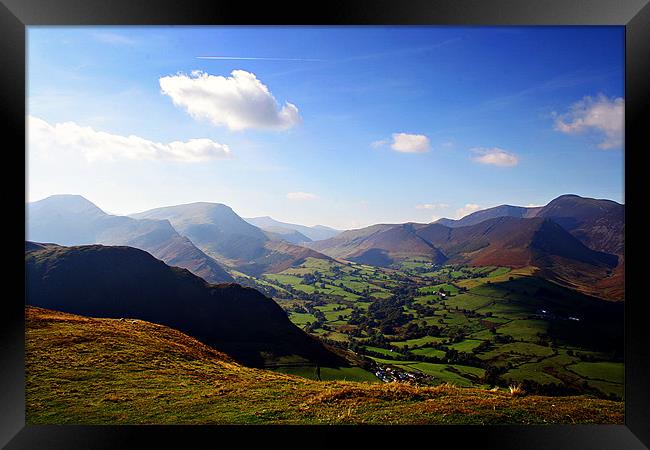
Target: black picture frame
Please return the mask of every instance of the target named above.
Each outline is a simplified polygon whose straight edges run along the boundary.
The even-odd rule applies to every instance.
[[[235,0],[188,0],[181,2],[169,0],[0,0],[1,125],[5,139],[5,157],[4,198],[12,207],[4,248],[11,256],[5,276],[2,312],[0,371],[0,444],[9,448],[80,448],[169,447],[203,438],[211,446],[223,445],[225,437],[235,437],[243,442],[253,437],[271,442],[283,434],[296,445],[337,444],[351,438],[363,439],[366,444],[407,437],[412,441],[424,439],[439,443],[442,438],[460,448],[470,443],[490,448],[601,448],[634,449],[650,447],[650,387],[647,327],[641,279],[635,273],[644,250],[638,237],[641,229],[641,188],[635,188],[636,173],[642,170],[643,117],[647,116],[650,94],[646,81],[650,76],[650,7],[647,0],[489,0],[425,0],[391,1],[387,0],[304,3],[300,5],[261,2],[255,5]],[[625,360],[625,425],[474,426],[394,427],[276,427],[150,426],[146,427],[92,426],[25,426],[24,305],[19,299],[24,293],[24,242],[18,237],[25,229],[18,219],[25,210],[25,185],[8,176],[25,166],[25,150],[26,27],[34,25],[190,25],[471,25],[618,25],[626,28],[626,145],[625,160],[627,268],[625,282],[628,301],[625,305],[626,327]],[[277,445],[290,445],[287,439]]]

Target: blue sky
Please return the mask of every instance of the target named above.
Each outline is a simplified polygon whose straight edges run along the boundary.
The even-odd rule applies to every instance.
[[[283,28],[275,27],[32,27],[28,28],[28,201],[60,193],[79,193],[109,212],[124,214],[172,204],[206,201],[225,203],[243,217],[269,215],[277,219],[309,225],[321,224],[342,228],[409,221],[426,222],[500,204],[541,205],[566,192],[623,202],[624,29],[620,27],[353,27]]]

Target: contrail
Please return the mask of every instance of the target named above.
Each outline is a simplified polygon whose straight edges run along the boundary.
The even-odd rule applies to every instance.
[[[242,57],[220,56],[197,56],[197,59],[223,60],[252,60],[275,61],[306,61],[313,62],[324,61],[321,59],[294,58],[283,58],[261,57]]]

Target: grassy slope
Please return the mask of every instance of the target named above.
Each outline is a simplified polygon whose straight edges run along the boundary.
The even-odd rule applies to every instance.
[[[484,424],[507,423],[623,423],[623,403],[580,397],[511,397],[506,393],[453,387],[445,385],[425,388],[395,383],[322,382],[240,366],[224,355],[173,329],[141,321],[110,319],[94,319],[29,307],[26,311],[27,323],[26,387],[27,419],[28,424],[59,423],[95,424],[112,423],[306,423],[310,424],[355,423],[387,424],[392,423],[469,423]]]

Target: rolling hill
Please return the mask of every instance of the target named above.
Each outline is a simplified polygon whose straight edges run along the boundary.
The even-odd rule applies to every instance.
[[[480,222],[474,225],[451,228],[438,223],[420,224],[379,225],[343,233],[332,239],[313,243],[309,246],[334,257],[385,267],[397,262],[409,259],[425,259],[434,263],[463,264],[478,266],[536,267],[540,269],[539,275],[562,284],[602,298],[603,294],[593,285],[609,277],[619,261],[617,256],[589,249],[562,227],[549,218],[531,218],[500,217]]]
[[[259,366],[280,360],[316,362],[322,365],[346,365],[345,360],[299,329],[290,322],[286,314],[275,302],[253,289],[234,284],[211,285],[184,269],[169,266],[146,252],[135,248],[97,245],[69,247],[54,245],[27,244],[26,257],[26,303],[35,306],[89,316],[117,318],[137,318],[176,328],[248,365]]]
[[[196,203],[159,208],[132,215],[133,218],[142,219],[168,220],[179,233],[189,239],[207,254],[226,265],[249,275],[257,276],[264,272],[277,272],[302,262],[307,256],[324,259],[329,258],[317,252],[287,242],[281,243],[271,239],[264,231],[241,218],[228,206],[215,203],[200,202]]]
[[[184,268],[212,283],[233,281],[232,277],[213,259],[197,248],[189,239],[178,234],[167,220],[137,220],[132,218],[107,214],[91,202],[79,195],[56,195],[27,205],[27,240],[54,243],[62,245],[84,245],[91,244],[124,245],[142,249],[169,264]]]
[[[623,423],[624,403],[585,397],[512,396],[505,392],[452,386],[420,387],[402,383],[322,382],[241,366],[225,355],[174,329],[140,320],[92,318],[27,306],[26,311],[26,421],[29,425],[42,424],[470,424]]]

